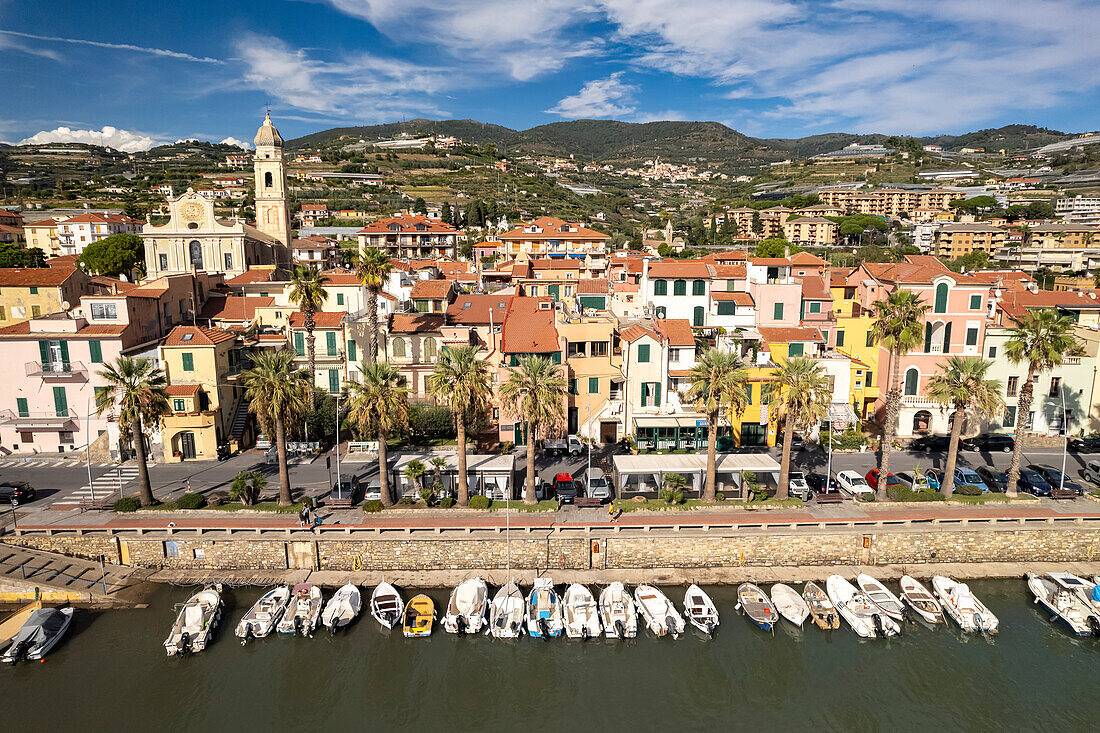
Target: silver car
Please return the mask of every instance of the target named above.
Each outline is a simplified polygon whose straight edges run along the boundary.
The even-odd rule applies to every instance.
[[[603,501],[612,499],[610,486],[602,469],[593,467],[585,472],[583,482],[587,497],[599,499]]]
[[[789,495],[806,501],[811,497],[812,493],[803,472],[797,471],[790,471],[788,481],[788,489]]]

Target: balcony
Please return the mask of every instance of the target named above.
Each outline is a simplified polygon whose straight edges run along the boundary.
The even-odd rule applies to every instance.
[[[10,426],[19,431],[40,430],[56,430],[61,431],[71,428],[77,417],[76,411],[67,409],[50,412],[41,412],[27,413],[21,415],[12,410],[7,410],[0,412],[0,424]]]
[[[70,378],[87,379],[87,369],[82,362],[50,362],[46,363],[35,361],[25,363],[25,372],[27,377],[39,377],[45,379],[66,379]]]
[[[930,398],[924,395],[902,395],[902,402],[903,406],[912,407],[938,407],[938,404],[936,403]]]

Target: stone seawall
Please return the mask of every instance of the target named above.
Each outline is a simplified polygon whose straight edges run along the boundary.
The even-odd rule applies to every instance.
[[[4,539],[10,544],[137,567],[179,569],[361,571],[472,570],[502,570],[508,562],[516,570],[582,570],[821,566],[1004,562],[1082,562],[1100,558],[1100,530],[1064,527],[974,530],[894,530],[871,533],[852,531],[731,534],[652,532],[643,536],[595,532],[585,537],[563,536],[553,531],[537,536],[523,535],[508,542],[503,538],[334,538],[294,539],[140,535],[129,536],[25,534]]]

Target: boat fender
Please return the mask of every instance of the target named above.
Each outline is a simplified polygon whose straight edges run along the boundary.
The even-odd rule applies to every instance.
[[[298,616],[295,616],[293,622],[294,633],[304,633],[302,630],[302,617]]]
[[[546,619],[540,618],[538,621],[538,625],[541,635],[544,640],[549,640],[550,635],[548,625]]]
[[[621,640],[625,638],[625,630],[623,622],[620,620],[615,620],[615,630],[617,637]]]
[[[335,636],[338,627],[337,626],[335,619],[330,623],[329,628],[330,636]]]

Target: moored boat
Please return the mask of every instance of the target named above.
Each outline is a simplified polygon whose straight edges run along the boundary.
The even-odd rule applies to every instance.
[[[741,611],[762,629],[766,631],[771,631],[778,620],[779,616],[768,596],[757,586],[751,583],[743,583],[738,587],[737,592],[738,601],[736,609]]]
[[[634,602],[629,593],[621,582],[614,581],[601,591],[599,598],[599,605],[601,620],[605,636],[619,639],[634,638],[637,633],[637,610]]]
[[[810,614],[810,609],[804,598],[788,585],[780,583],[772,586],[770,594],[772,603],[779,615],[798,627],[802,628],[806,619]]]
[[[290,590],[284,584],[270,590],[258,599],[242,618],[235,628],[235,635],[241,639],[243,645],[253,638],[263,638],[269,635],[284,613],[290,599]]]
[[[500,588],[492,600],[489,611],[489,626],[491,634],[496,638],[506,639],[519,637],[523,632],[523,623],[525,608],[524,598],[516,582],[510,581]]]
[[[676,609],[671,600],[661,591],[655,587],[648,585],[641,585],[635,588],[634,600],[647,626],[652,633],[658,636],[672,635],[675,639],[684,631],[685,625],[684,619]]]
[[[566,590],[562,598],[562,609],[564,629],[568,637],[586,639],[599,636],[601,631],[598,606],[595,598],[587,587],[578,583],[572,583]]]
[[[335,634],[337,630],[350,624],[359,615],[361,608],[361,593],[358,587],[350,583],[338,589],[325,605],[321,615],[321,623],[329,630],[330,634]]]
[[[461,582],[451,593],[446,613],[443,618],[442,623],[447,632],[461,635],[466,633],[475,634],[480,632],[484,626],[488,604],[488,589],[484,580],[478,576]]]
[[[976,597],[965,583],[959,583],[945,576],[937,575],[932,578],[933,589],[941,602],[944,612],[965,631],[988,633],[997,633],[999,625],[997,617]]]
[[[294,585],[290,602],[276,628],[279,633],[289,634],[300,633],[305,636],[311,636],[318,626],[323,604],[323,596],[320,587],[308,583]]]
[[[840,617],[835,607],[824,590],[822,590],[816,583],[810,582],[805,585],[803,592],[803,598],[806,602],[809,609],[811,618],[816,626],[823,630],[836,630],[840,628]]]
[[[21,660],[33,661],[42,659],[60,641],[71,622],[74,611],[72,607],[60,608],[40,608],[33,610],[23,625],[15,635],[0,661],[14,665]]]
[[[865,573],[857,575],[857,585],[866,597],[885,614],[897,621],[903,621],[906,617],[906,609],[900,599],[876,579]]]
[[[43,607],[41,601],[35,601],[16,610],[5,618],[0,624],[0,647],[6,644],[16,636],[33,613]]]
[[[383,580],[373,591],[370,600],[370,613],[375,620],[387,629],[391,629],[401,621],[404,604],[398,591],[390,584]]]
[[[1041,604],[1052,615],[1051,620],[1059,620],[1074,634],[1080,636],[1091,636],[1100,635],[1100,619],[1093,613],[1090,605],[1072,590],[1050,578],[1045,578],[1032,573],[1027,573],[1027,584],[1037,603]]]
[[[1100,617],[1100,588],[1094,583],[1073,574],[1065,572],[1051,572],[1047,574],[1052,581],[1072,592],[1086,604],[1094,614]]]
[[[184,655],[190,653],[203,651],[208,643],[220,619],[223,606],[220,584],[207,586],[190,597],[185,603],[177,605],[177,617],[164,644],[167,655]]]
[[[685,591],[684,604],[685,616],[691,624],[708,635],[712,635],[719,624],[719,616],[717,608],[710,597],[697,585],[693,584]]]
[[[410,638],[417,637],[426,637],[431,635],[435,614],[434,603],[431,598],[423,594],[419,594],[410,599],[405,607],[403,617],[403,635]]]
[[[900,633],[900,626],[846,579],[839,575],[831,575],[826,582],[826,589],[830,600],[840,615],[858,635],[865,638],[890,637]]]
[[[901,596],[902,600],[917,614],[926,622],[936,624],[943,622],[943,612],[942,607],[935,597],[920,582],[908,575],[903,575],[900,580]]]
[[[526,609],[526,629],[529,636],[546,639],[559,636],[562,632],[563,626],[559,597],[553,587],[553,580],[548,577],[535,578],[533,587],[527,598]]]

